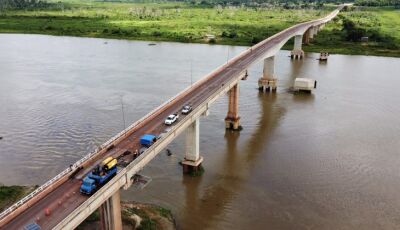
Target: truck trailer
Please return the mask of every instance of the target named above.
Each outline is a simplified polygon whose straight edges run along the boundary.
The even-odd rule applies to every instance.
[[[94,193],[95,192],[114,176],[117,174],[117,159],[115,159],[111,157],[109,157],[100,164],[95,167],[83,180],[83,182],[81,186],[80,191],[82,194],[90,195]]]

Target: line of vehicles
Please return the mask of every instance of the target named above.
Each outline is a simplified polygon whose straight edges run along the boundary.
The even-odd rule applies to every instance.
[[[117,174],[117,170],[118,160],[112,157],[109,157],[99,164],[82,180],[82,184],[80,188],[80,193],[87,195],[91,195],[94,193],[105,184],[113,177]],[[140,142],[142,147],[139,151],[134,153],[134,159],[157,141],[161,137],[156,135],[150,134],[146,134],[141,137]],[[164,122],[165,125],[171,125],[175,123],[179,118],[178,112],[168,116]],[[187,115],[192,111],[192,107],[189,105],[184,105],[181,111],[182,115]]]
[[[110,156],[103,161],[94,168],[90,173],[85,176],[82,182],[80,189],[80,193],[89,196],[93,194],[109,181],[116,175],[118,171],[117,167],[118,163],[118,159],[114,158]],[[141,137],[140,142],[142,148],[138,151],[134,152],[133,159],[135,159],[158,140],[161,137],[156,135],[150,134],[146,134]],[[174,124],[179,118],[178,112],[168,116],[164,122],[165,125],[169,126]],[[39,230],[42,228],[35,222],[34,222],[24,226],[24,230]],[[190,105],[186,105],[182,107],[181,114],[186,115],[192,111],[192,107]],[[129,151],[125,151],[123,155],[124,156],[132,153]]]
[[[169,115],[164,122],[165,125],[171,125],[176,122],[179,118],[179,117],[178,113],[174,113],[174,114]],[[183,115],[187,115],[188,114],[192,111],[192,107],[190,105],[186,105],[182,108],[181,112]]]

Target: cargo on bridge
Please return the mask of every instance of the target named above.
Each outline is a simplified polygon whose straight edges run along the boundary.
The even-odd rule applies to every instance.
[[[91,195],[114,176],[117,174],[117,159],[112,158],[114,157],[109,157],[100,164],[95,167],[83,180],[83,182],[79,191],[83,194]]]
[[[114,157],[108,157],[107,159],[103,161],[101,165],[105,171],[109,170],[115,166],[116,166],[118,162],[117,159],[112,158]]]
[[[144,146],[149,147],[156,141],[157,141],[158,137],[154,135],[150,134],[147,134],[141,137],[143,138],[140,139],[140,143]]]

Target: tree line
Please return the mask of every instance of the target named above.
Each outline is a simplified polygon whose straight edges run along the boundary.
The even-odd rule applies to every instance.
[[[393,6],[400,7],[400,0],[356,0],[355,4],[357,5],[364,6]]]
[[[185,2],[200,6],[211,7],[217,5],[232,5],[237,6],[242,5],[249,6],[266,5],[277,6],[281,6],[285,8],[296,8],[300,7],[304,8],[311,7],[322,7],[326,3],[334,3],[353,2],[357,5],[364,6],[393,6],[400,7],[400,0],[251,0],[253,1],[247,0],[102,0],[105,2],[161,2],[169,1],[174,2]],[[46,0],[0,0],[0,9],[34,9],[47,8],[53,4],[51,4],[46,2]]]
[[[0,9],[39,9],[48,7],[50,4],[43,0],[0,0]]]

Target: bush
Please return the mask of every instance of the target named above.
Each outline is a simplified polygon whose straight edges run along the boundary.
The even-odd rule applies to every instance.
[[[121,29],[119,28],[117,29],[113,29],[111,30],[111,34],[112,34],[116,35],[121,34]]]
[[[253,37],[251,41],[252,44],[256,44],[260,42],[261,40],[263,40],[258,37]]]
[[[229,38],[236,38],[237,37],[237,33],[233,31],[233,33],[232,31],[229,35]]]
[[[159,31],[154,31],[152,35],[156,37],[159,37],[163,34]]]

